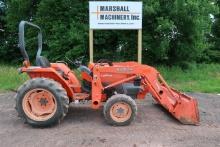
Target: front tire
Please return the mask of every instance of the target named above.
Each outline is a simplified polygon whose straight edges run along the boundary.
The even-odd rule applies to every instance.
[[[111,125],[118,126],[123,126],[128,125],[135,119],[137,112],[137,106],[134,100],[130,97],[126,95],[122,94],[116,94],[109,98],[105,104],[104,107],[103,112],[104,110],[104,116],[106,120],[107,123]]]
[[[25,82],[18,90],[18,91],[15,97],[16,97],[16,109],[18,113],[18,114],[24,121],[32,126],[37,127],[45,127],[53,125],[61,121],[67,113],[68,112],[69,102],[66,91],[65,90],[60,84],[55,81],[51,79],[43,78],[35,78]]]

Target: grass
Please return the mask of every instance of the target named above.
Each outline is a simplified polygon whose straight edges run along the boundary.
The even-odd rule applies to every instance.
[[[161,66],[157,68],[168,83],[171,86],[179,90],[187,92],[194,92],[215,93],[220,93],[220,64],[200,64],[198,65],[197,65],[193,68],[189,70],[184,71],[180,68],[176,67],[169,68],[167,67]],[[2,92],[12,90],[16,90],[19,86],[20,85],[25,82],[28,78],[26,74],[21,74],[19,75],[17,71],[17,67],[15,67],[7,65],[0,65],[0,91]]]
[[[19,76],[17,69],[19,68],[7,65],[0,65],[0,92],[8,91],[11,90],[15,90],[28,79],[27,75],[23,74],[20,74]]]
[[[158,69],[162,74],[166,81],[173,87],[179,90],[187,92],[195,92],[214,93],[220,93],[220,64],[201,64],[197,65],[193,68],[189,70],[184,71],[181,69],[177,67],[168,68],[166,67],[159,67]]]

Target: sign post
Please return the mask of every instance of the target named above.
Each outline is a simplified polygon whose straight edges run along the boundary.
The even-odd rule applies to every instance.
[[[138,62],[141,63],[142,61],[142,2],[120,1],[119,2],[115,1],[90,1],[89,4],[89,10],[90,26],[89,37],[90,57],[90,62],[93,62],[93,34],[94,30],[110,30],[114,29],[121,30],[138,30],[138,58]]]
[[[138,63],[142,63],[142,29],[139,29],[138,32]]]
[[[90,61],[92,64],[93,60],[93,29],[90,29],[89,32],[89,47]]]

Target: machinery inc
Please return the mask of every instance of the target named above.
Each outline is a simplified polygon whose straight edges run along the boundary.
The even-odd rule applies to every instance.
[[[98,10],[97,14],[99,14],[100,21],[101,20],[140,20],[140,18],[139,13],[133,12],[130,11],[129,6],[98,6],[97,12]]]

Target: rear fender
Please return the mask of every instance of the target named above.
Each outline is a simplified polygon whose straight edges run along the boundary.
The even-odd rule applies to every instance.
[[[34,78],[42,78],[40,77],[52,79],[56,81],[61,84],[66,91],[69,98],[70,97],[72,100],[74,92],[73,91],[69,85],[67,81],[65,81],[65,79],[61,76],[60,76],[58,72],[52,68],[48,68],[34,67],[29,67],[27,68],[23,67],[22,69],[21,67],[21,72],[26,72],[29,76],[29,77],[33,79]]]

